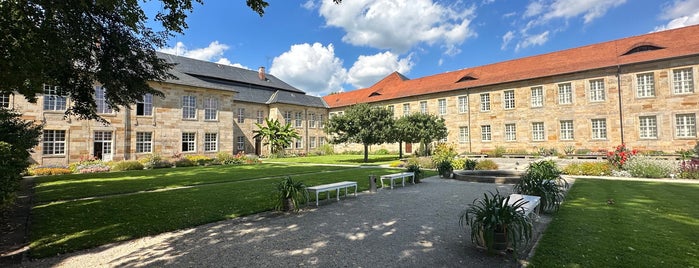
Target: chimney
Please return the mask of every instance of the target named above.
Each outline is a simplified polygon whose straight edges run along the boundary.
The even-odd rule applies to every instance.
[[[265,76],[265,67],[259,67],[258,74],[258,76],[261,81],[265,81],[267,80]]]

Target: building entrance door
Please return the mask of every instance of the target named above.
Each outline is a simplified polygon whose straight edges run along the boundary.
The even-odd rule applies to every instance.
[[[262,155],[261,154],[261,139],[257,138],[256,140],[255,138],[255,154],[258,156]]]
[[[94,134],[93,152],[93,156],[104,161],[111,161],[113,156],[112,151],[112,147],[113,143],[112,138],[112,131],[95,131]]]
[[[412,143],[406,143],[405,146],[405,152],[408,153],[412,153]]]

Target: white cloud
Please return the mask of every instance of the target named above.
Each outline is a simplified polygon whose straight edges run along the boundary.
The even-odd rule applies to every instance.
[[[386,52],[368,56],[363,55],[359,56],[357,60],[349,70],[347,82],[358,88],[364,88],[372,85],[386,76],[396,71],[406,75],[412,68],[414,64],[411,60],[411,55],[401,59],[397,55],[388,51]]]
[[[532,2],[528,5],[526,10],[523,16],[526,18],[536,16],[540,14],[544,11],[545,6],[542,2],[534,1],[536,2]]]
[[[231,63],[231,61],[223,56],[224,52],[229,49],[228,45],[220,43],[217,41],[213,41],[206,48],[189,49],[181,42],[177,42],[174,47],[168,47],[159,49],[159,51],[166,53],[190,58],[207,61],[215,62],[221,64],[229,65],[237,67],[250,69],[238,63]]]
[[[312,95],[326,95],[331,92],[342,91],[342,84],[347,80],[347,71],[342,65],[342,60],[335,56],[334,51],[334,47],[331,43],[326,47],[319,43],[310,44],[309,43],[292,45],[288,51],[274,58],[270,70],[271,74],[296,87]]]
[[[502,41],[501,50],[505,50],[514,37],[515,37],[514,32],[515,31],[508,31],[504,36],[503,34]]]
[[[320,15],[325,18],[327,25],[342,28],[346,33],[342,40],[350,44],[390,50],[397,53],[404,53],[419,44],[441,44],[445,49],[445,53],[453,54],[458,52],[457,47],[467,38],[476,36],[475,32],[469,26],[475,15],[475,6],[467,7],[458,7],[459,3],[449,6],[445,6],[430,0],[361,0],[343,1],[341,5],[334,4],[332,0],[323,0],[319,8]]]
[[[308,0],[301,6],[304,8],[308,10],[312,10],[318,7],[316,1],[312,0]]]
[[[527,36],[520,42],[516,45],[515,50],[516,51],[521,50],[519,49],[525,48],[536,45],[542,45],[548,41],[549,31],[546,31],[540,34],[531,36]]]
[[[671,4],[666,6],[663,10],[660,16],[660,19],[671,20],[664,25],[655,27],[655,31],[658,31],[683,27],[691,25],[699,24],[699,0],[676,0]]]
[[[570,19],[582,15],[586,24],[592,22],[593,20],[602,16],[610,9],[618,6],[624,4],[627,0],[588,0],[584,1],[576,0],[555,0],[548,8],[543,16],[543,20],[545,21],[558,18]]]

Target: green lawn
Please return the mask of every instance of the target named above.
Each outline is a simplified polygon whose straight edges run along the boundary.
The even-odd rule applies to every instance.
[[[399,160],[398,155],[368,155],[368,162],[365,164],[363,155],[351,155],[339,154],[337,155],[309,156],[301,157],[275,158],[266,160],[271,162],[300,163],[332,164],[351,165],[376,165],[389,164],[392,162]]]
[[[542,238],[531,263],[536,267],[699,267],[699,195],[699,184],[682,184],[578,179],[569,193],[566,201],[549,226]],[[607,204],[609,199],[613,199],[614,204]]]
[[[358,181],[358,191],[368,190],[369,186],[368,176],[395,173],[396,169],[368,168],[325,167],[275,164],[274,165],[214,166],[202,168],[180,168],[83,175],[54,176],[37,178],[39,185],[36,192],[37,200],[68,200],[87,196],[83,188],[101,197],[87,200],[50,202],[37,205],[32,209],[31,242],[31,256],[37,258],[98,246],[103,244],[131,239],[271,210],[273,206],[273,193],[280,178],[266,178],[283,174],[297,174],[292,177],[305,183],[309,186],[347,180]],[[145,190],[165,188],[177,185],[196,185],[197,187],[150,192],[138,192]],[[129,195],[103,196],[110,193],[134,193]]]

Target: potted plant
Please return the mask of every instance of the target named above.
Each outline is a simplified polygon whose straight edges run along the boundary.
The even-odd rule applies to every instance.
[[[541,207],[543,211],[557,211],[561,203],[565,198],[565,194],[569,183],[560,177],[561,173],[556,164],[553,160],[540,161],[532,162],[513,189],[514,193],[537,196],[541,197]]]
[[[527,202],[523,200],[518,200],[510,205],[510,197],[501,196],[498,192],[494,193],[490,192],[484,194],[483,198],[474,200],[472,204],[460,214],[459,223],[461,227],[470,226],[470,231],[471,241],[478,246],[486,248],[490,254],[491,252],[505,250],[511,246],[517,253],[517,248],[520,242],[528,243],[532,235],[532,224],[530,218],[524,215],[521,207]]]
[[[444,178],[450,178],[452,174],[453,170],[453,168],[450,160],[443,160],[438,162],[437,163],[437,169],[439,174]]]
[[[275,209],[285,211],[298,211],[301,204],[305,204],[309,199],[309,195],[306,188],[306,185],[301,182],[294,182],[291,177],[286,176],[277,186],[277,204],[275,205]]]

